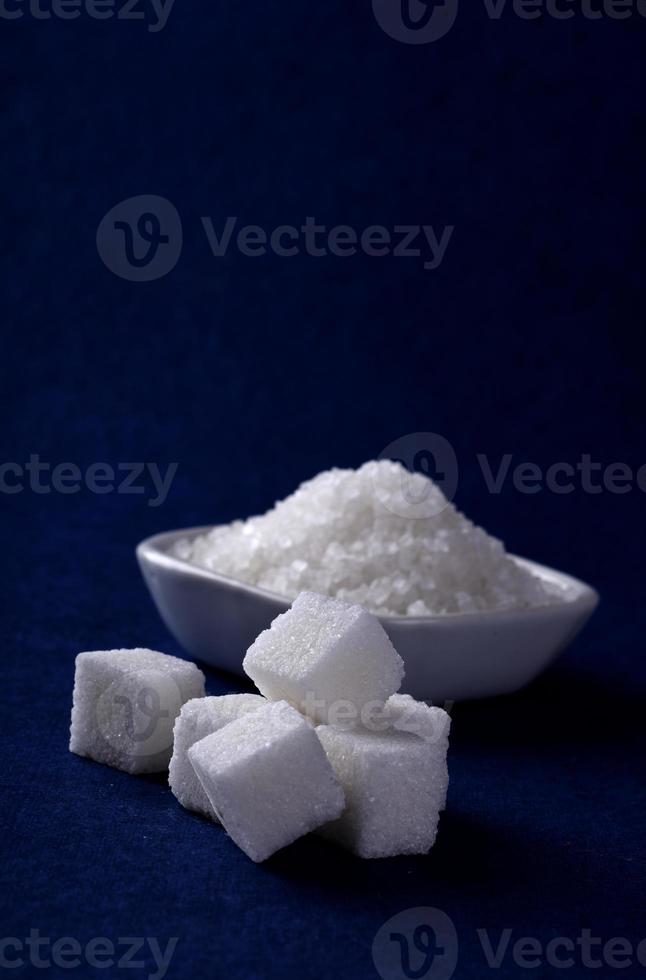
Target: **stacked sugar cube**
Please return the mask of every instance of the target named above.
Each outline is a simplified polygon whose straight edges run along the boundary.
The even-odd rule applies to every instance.
[[[377,619],[361,607],[305,592],[250,647],[242,664],[261,694],[204,697],[204,677],[194,665],[149,650],[82,653],[77,659],[70,750],[132,773],[160,771],[168,767],[171,790],[183,806],[223,824],[229,835],[253,861],[260,861],[314,829],[364,858],[426,852],[433,846],[448,784],[446,758],[450,720],[446,713],[398,694],[404,666]]]
[[[199,779],[188,757],[188,753],[192,746],[244,715],[256,710],[266,702],[260,695],[242,694],[216,697],[197,698],[186,703],[175,723],[173,753],[169,768],[169,783],[173,793],[183,806],[219,822]]]
[[[194,745],[188,752],[189,759],[218,817],[233,840],[254,861],[263,861],[275,852],[305,834],[339,817],[344,810],[344,793],[313,728],[297,711],[284,701],[268,702],[257,710],[239,718]]]
[[[321,832],[362,857],[385,857],[408,853],[426,853],[435,841],[440,812],[445,804],[448,779],[446,764],[450,719],[446,712],[397,694],[404,674],[403,664],[378,620],[363,608],[312,593],[301,593],[287,612],[279,616],[251,645],[242,666],[266,698],[283,698],[317,724],[316,734],[345,793],[345,808],[338,818],[321,828]],[[343,715],[344,725],[329,723]]]

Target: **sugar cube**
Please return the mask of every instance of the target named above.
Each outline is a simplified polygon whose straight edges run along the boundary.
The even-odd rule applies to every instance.
[[[410,695],[394,694],[386,701],[384,714],[386,719],[394,729],[418,735],[430,744],[437,746],[439,750],[446,749],[450,728],[451,718],[444,709],[414,700]]]
[[[336,841],[363,858],[389,857],[404,854],[422,854],[429,851],[436,838],[440,810],[446,791],[446,774],[441,762],[424,739],[410,733],[391,730],[381,733],[365,731],[344,731],[328,726],[319,726],[316,731],[346,795],[346,808],[340,818],[321,829],[323,835]]]
[[[269,629],[262,632],[248,650],[243,663],[243,668],[266,698],[287,700],[313,720],[324,723],[330,721],[330,711],[347,704],[359,717],[363,708],[371,702],[382,702],[399,689],[404,673],[403,663],[378,620],[363,608],[306,591],[298,596],[288,611],[274,619]]]
[[[440,803],[440,810],[445,810],[448,787],[448,768],[446,759],[451,722],[451,718],[444,709],[416,701],[409,695],[395,694],[388,699],[385,705],[385,717],[396,730],[413,733],[425,740],[439,770],[445,774],[445,790]]]
[[[150,773],[166,770],[171,757],[173,740],[173,724],[184,702],[204,695],[204,676],[195,664],[148,649],[119,650],[84,652],[77,655],[71,724],[70,751],[130,773]]]
[[[344,794],[312,726],[285,701],[265,704],[256,710],[243,715],[195,744],[188,751],[188,756],[214,809],[229,835],[253,861],[260,862],[306,833],[339,816],[344,808]]]
[[[262,696],[251,694],[239,694],[216,697],[206,697],[193,699],[184,704],[175,722],[173,734],[173,752],[169,767],[169,782],[172,792],[183,806],[218,821],[206,794],[188,758],[188,749],[197,742],[228,724],[243,714],[256,710],[267,702]]]

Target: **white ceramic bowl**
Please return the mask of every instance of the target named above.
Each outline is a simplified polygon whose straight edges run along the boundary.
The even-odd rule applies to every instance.
[[[514,559],[544,579],[559,584],[567,598],[543,607],[502,611],[451,614],[428,617],[381,617],[381,622],[405,664],[406,673],[402,690],[418,699],[439,702],[497,695],[517,690],[532,680],[558,656],[583,626],[597,605],[599,595],[590,586],[565,574],[518,557]],[[219,668],[241,675],[244,654],[259,632],[290,605],[290,600],[270,592],[203,569],[172,556],[169,551],[177,538],[190,538],[208,532],[209,526],[168,532],[146,539],[136,548],[139,565],[158,610],[167,627],[191,656]]]

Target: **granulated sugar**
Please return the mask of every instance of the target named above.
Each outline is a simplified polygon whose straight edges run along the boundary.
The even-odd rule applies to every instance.
[[[413,616],[544,605],[563,597],[557,588],[538,578],[507,555],[502,543],[468,520],[444,498],[439,487],[423,474],[411,474],[398,463],[384,460],[367,463],[357,470],[331,469],[306,482],[266,514],[212,529],[207,535],[178,541],[173,548],[175,556],[194,564],[293,599],[300,591],[313,591],[361,605],[379,615],[408,615]]]

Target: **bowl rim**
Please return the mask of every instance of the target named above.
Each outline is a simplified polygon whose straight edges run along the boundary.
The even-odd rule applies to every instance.
[[[490,625],[507,622],[520,617],[541,619],[564,612],[569,616],[574,612],[591,614],[599,603],[600,597],[596,589],[574,576],[534,561],[508,552],[509,557],[541,578],[559,584],[568,594],[561,599],[538,606],[459,612],[440,613],[428,616],[378,615],[378,619],[388,623],[415,626],[445,623],[465,622],[476,625],[479,619]],[[289,597],[199,566],[170,554],[168,549],[175,540],[182,538],[193,538],[206,533],[221,525],[203,525],[160,532],[144,539],[136,546],[136,556],[140,565],[149,564],[190,577],[204,580],[248,593],[262,599],[280,603],[288,609],[293,600]]]

